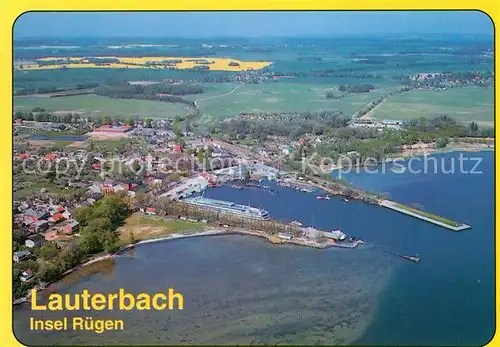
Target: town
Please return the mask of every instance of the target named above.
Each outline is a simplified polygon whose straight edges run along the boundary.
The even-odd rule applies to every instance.
[[[308,166],[304,171],[298,170],[299,160],[305,153],[311,153],[327,143],[340,141],[326,134],[304,133],[298,140],[285,136],[268,135],[263,139],[261,133],[254,137],[250,126],[235,126],[236,135],[228,139],[218,134],[231,134],[233,130],[224,128],[239,120],[229,120],[210,134],[179,130],[179,120],[169,119],[95,122],[77,116],[59,117],[46,117],[52,121],[27,120],[24,113],[14,120],[15,141],[14,158],[14,233],[15,289],[16,297],[23,297],[31,286],[45,286],[83,261],[105,252],[115,252],[126,244],[116,230],[132,212],[198,224],[201,230],[210,226],[246,230],[254,233],[262,230],[265,237],[275,242],[292,242],[321,248],[329,245],[355,247],[362,242],[346,235],[340,231],[323,232],[294,221],[288,223],[273,221],[267,211],[258,208],[200,197],[204,190],[226,184],[236,188],[250,187],[268,189],[268,186],[258,183],[263,179],[277,182],[282,186],[299,189],[307,194],[317,188],[331,195],[340,195],[346,199],[358,199],[392,208],[394,206],[383,202],[383,197],[361,191],[334,179],[327,173],[316,173]],[[380,133],[396,132],[406,135],[411,124],[401,121],[383,121],[378,123],[361,118],[337,124],[339,131],[351,131],[354,135],[374,130]],[[412,153],[412,147],[436,149],[440,144],[431,138],[426,144],[414,137],[408,144],[403,136],[403,143],[395,154],[403,157]],[[491,143],[479,137],[475,140],[457,137],[451,140],[461,143],[469,141],[482,148],[491,148]],[[467,226],[434,216],[437,222],[452,228],[463,228]],[[442,119],[443,127],[471,130],[447,119]],[[344,155],[359,160],[361,153],[351,150]],[[237,118],[245,122],[256,122],[246,114]],[[278,125],[285,115],[273,115],[273,122]],[[138,240],[134,234],[124,237],[132,244]],[[31,112],[34,119],[45,110],[37,110]],[[343,167],[341,163],[327,169]],[[266,115],[259,121],[269,121]]]

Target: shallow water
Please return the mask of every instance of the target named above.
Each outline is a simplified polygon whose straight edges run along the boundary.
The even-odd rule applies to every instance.
[[[69,313],[32,314],[27,307],[16,309],[16,334],[23,343],[125,343],[144,344],[213,343],[217,344],[232,343],[333,343],[346,344],[359,337],[362,329],[376,309],[376,296],[382,289],[394,265],[393,257],[369,248],[351,251],[335,249],[324,251],[292,246],[275,246],[260,238],[238,235],[223,235],[162,242],[137,246],[132,255],[128,252],[117,258],[81,272],[58,286],[57,291],[63,293],[76,293],[86,289],[92,292],[107,293],[123,288],[132,293],[166,291],[171,287],[184,295],[184,310],[180,311],[94,313],[74,312],[75,316],[88,315],[97,318],[124,319],[125,331],[107,332],[102,334],[66,332],[60,334],[28,333],[26,326],[30,316],[49,318],[74,315]]]
[[[275,246],[262,239],[249,236],[231,235],[184,239],[140,245],[130,254],[83,269],[59,283],[57,291],[76,293],[88,288],[91,292],[111,292],[121,288],[131,292],[158,292],[172,287],[184,295],[185,307],[184,311],[91,313],[93,317],[124,319],[125,331],[100,334],[70,332],[60,333],[30,333],[27,328],[29,317],[34,315],[26,305],[15,309],[15,333],[21,341],[28,344],[66,343],[163,344],[191,343],[346,344],[350,343],[391,345],[412,344],[439,345],[485,344],[494,332],[494,255],[493,152],[478,153],[483,158],[481,175],[417,175],[392,173],[373,175],[363,173],[350,175],[346,178],[354,184],[389,193],[392,199],[410,204],[418,203],[421,208],[472,225],[472,229],[458,233],[376,206],[336,198],[326,201],[316,199],[314,195],[281,188],[276,196],[258,189],[237,190],[227,187],[207,190],[205,196],[230,200],[267,209],[275,219],[298,220],[327,230],[341,226],[346,233],[360,237],[368,243],[365,247],[354,250],[329,249],[320,250],[291,246]],[[385,253],[381,249],[422,256],[421,264],[416,264]],[[448,163],[457,153],[442,154]]]

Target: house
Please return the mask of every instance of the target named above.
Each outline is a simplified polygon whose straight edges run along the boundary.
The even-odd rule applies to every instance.
[[[31,256],[31,252],[27,250],[24,250],[20,251],[14,252],[13,259],[15,262],[19,262],[30,258]]]
[[[49,226],[49,224],[47,220],[38,220],[31,224],[31,227],[33,231],[38,233],[39,232],[47,230]]]
[[[145,214],[150,215],[156,215],[156,209],[154,208],[148,207],[150,208],[146,208]]]
[[[386,128],[396,129],[399,130],[403,125],[403,121],[399,120],[383,120],[382,123]]]
[[[40,246],[45,242],[45,238],[41,235],[40,234],[36,234],[31,236],[26,239],[25,244],[27,247],[32,248],[36,246]]]
[[[208,149],[208,146],[209,142],[204,140],[205,139],[199,139],[191,142],[190,146],[194,149]]]
[[[286,155],[290,155],[293,151],[293,148],[291,146],[287,146],[283,148],[282,149],[282,154]]]
[[[51,161],[55,159],[56,159],[57,156],[53,153],[49,153],[45,155],[45,159]]]
[[[29,204],[26,201],[22,201],[18,207],[19,208],[17,208],[19,212],[21,212],[29,208]]]
[[[101,194],[102,188],[98,183],[95,183],[88,187],[88,189],[91,193],[92,194]]]
[[[219,157],[219,158],[223,156],[226,153],[221,149],[216,148],[216,149],[213,150],[211,156],[214,158]]]
[[[27,282],[33,279],[34,275],[33,271],[31,269],[27,269],[23,271],[20,277],[20,280],[23,282]]]
[[[36,221],[47,218],[49,215],[50,214],[46,211],[35,211],[35,210],[31,208],[27,208],[22,214],[24,219],[31,219],[35,221]]]
[[[73,220],[68,221],[61,229],[64,233],[69,234],[73,234],[78,229],[79,223],[78,221],[73,219]]]
[[[54,214],[50,217],[49,217],[48,221],[53,223],[57,223],[63,221],[65,219],[62,213],[59,212]]]

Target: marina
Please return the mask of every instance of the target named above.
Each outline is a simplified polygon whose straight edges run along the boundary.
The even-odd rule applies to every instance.
[[[295,190],[307,193],[311,193],[315,191],[314,190],[312,187],[303,186],[291,183],[284,181],[280,181],[279,180],[278,185],[283,187],[295,189]]]

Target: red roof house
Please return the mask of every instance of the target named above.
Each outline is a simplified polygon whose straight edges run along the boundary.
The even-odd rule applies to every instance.
[[[149,215],[155,215],[156,213],[156,209],[154,208],[148,207],[150,208],[146,208],[146,212],[145,213]]]
[[[52,160],[56,159],[56,155],[52,153],[48,153],[47,155],[46,153],[45,159],[50,160]]]
[[[64,219],[64,217],[61,213],[57,213],[53,215],[48,219],[51,221],[55,223],[56,223]]]

